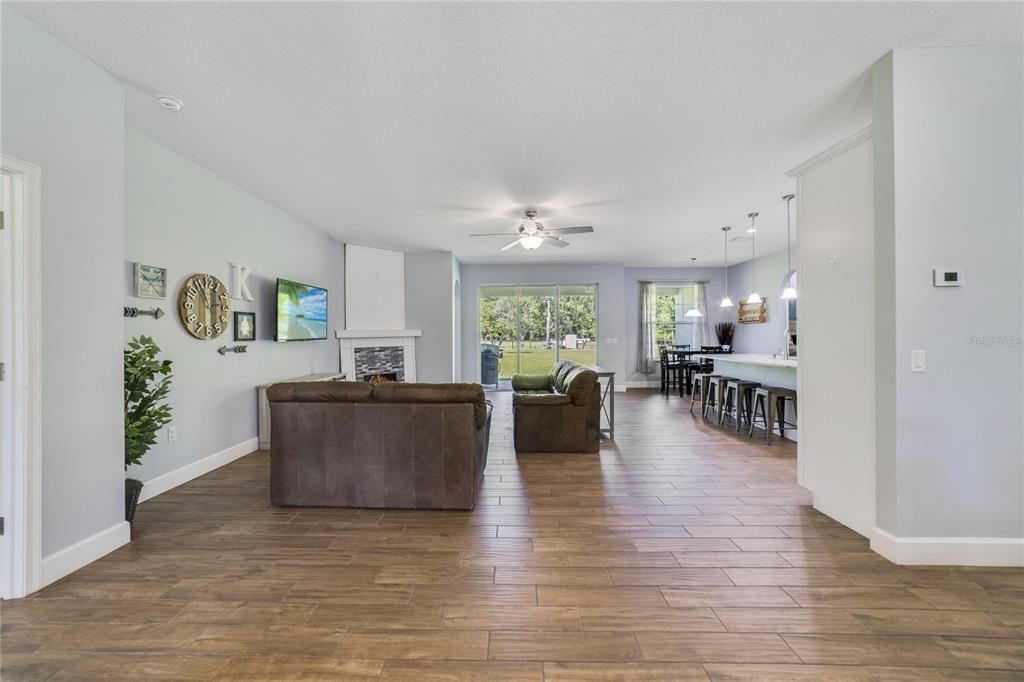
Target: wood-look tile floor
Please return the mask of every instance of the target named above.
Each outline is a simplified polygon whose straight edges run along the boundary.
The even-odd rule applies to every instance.
[[[268,453],[258,452],[141,505],[131,544],[25,600],[0,604],[3,681],[123,679],[228,680],[619,680],[1024,680],[1024,571],[1013,569],[900,568],[870,552],[866,540],[809,508],[810,494],[795,484],[795,449],[791,443],[764,444],[689,416],[684,401],[649,391],[617,395],[617,440],[596,454],[516,456],[512,448],[509,394],[497,394],[489,464],[479,506],[474,512],[272,508],[268,500]]]

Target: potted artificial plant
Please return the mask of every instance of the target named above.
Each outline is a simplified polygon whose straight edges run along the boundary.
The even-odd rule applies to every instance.
[[[732,345],[732,341],[735,329],[735,324],[730,322],[720,322],[715,325],[715,329],[719,344],[719,345],[725,349],[730,349]]]
[[[124,351],[125,471],[131,465],[138,464],[142,458],[156,442],[159,430],[171,421],[171,407],[165,401],[171,386],[171,361],[157,359],[160,350],[152,338],[144,335],[131,339]],[[143,482],[127,477],[125,487],[125,517],[128,522],[133,521]]]

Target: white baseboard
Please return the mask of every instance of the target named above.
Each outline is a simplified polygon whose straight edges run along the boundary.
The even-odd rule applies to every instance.
[[[43,558],[42,563],[42,577],[40,589],[62,578],[130,542],[131,536],[130,524],[124,520],[108,528],[101,531],[72,545]]]
[[[897,537],[875,526],[872,530],[870,548],[898,565],[939,565],[1024,567],[1024,538],[946,537]]]
[[[641,381],[625,382],[625,389],[636,389],[659,388],[661,387],[660,380],[653,381]]]
[[[140,503],[145,501],[225,465],[258,449],[258,438],[254,437],[169,472],[144,482],[144,486],[140,498]]]

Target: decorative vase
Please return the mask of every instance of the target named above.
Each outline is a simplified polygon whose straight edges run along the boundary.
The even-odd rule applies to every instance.
[[[125,481],[125,520],[131,523],[133,522],[140,496],[144,485],[141,481],[128,477]]]

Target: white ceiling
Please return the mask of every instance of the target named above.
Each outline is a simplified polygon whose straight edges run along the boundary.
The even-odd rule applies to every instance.
[[[484,3],[71,3],[17,3],[17,9],[129,84],[127,123],[291,213],[349,242],[411,250],[449,249],[465,262],[557,261],[676,265],[698,255],[698,265],[721,264],[721,225],[746,228],[748,211],[760,210],[759,252],[768,252],[785,246],[785,208],[779,197],[795,188],[784,172],[870,121],[869,66],[892,47],[1016,43],[1022,41],[1022,4],[963,3],[684,3],[680,4]],[[596,234],[571,236],[571,248],[497,253],[503,238],[467,238],[469,232],[511,231],[515,218],[525,206],[537,206],[547,227],[594,224]],[[186,102],[179,114],[162,110],[150,95],[169,93]],[[733,247],[730,261],[747,257]]]

